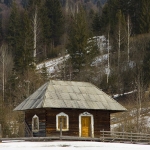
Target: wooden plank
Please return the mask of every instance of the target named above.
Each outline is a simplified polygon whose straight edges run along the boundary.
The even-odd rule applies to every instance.
[[[82,116],[81,119],[81,133],[82,137],[90,137],[91,129],[90,125],[91,127],[91,117],[87,116]]]
[[[130,132],[132,133],[126,132],[117,132],[105,131],[101,131],[101,133],[100,140],[103,141],[119,141],[121,142],[130,141],[131,143],[136,142],[143,142],[141,143],[145,142],[149,143],[150,142],[150,138],[149,134],[139,133],[134,133]]]
[[[100,139],[98,138],[88,138],[80,137],[66,136],[62,136],[61,139],[60,138],[59,136],[53,136],[51,137],[25,137],[11,138],[2,138],[2,141],[11,141],[15,140],[24,141],[38,141],[36,142],[40,141],[44,141],[59,140],[65,140],[66,142],[66,140],[69,141],[100,141]]]
[[[35,110],[29,110],[25,112],[25,120],[30,127],[31,129],[31,123],[32,117],[36,114],[39,118],[40,124],[45,123],[45,136],[56,136],[60,135],[60,131],[56,131],[56,115],[62,112],[63,112],[69,116],[69,131],[63,131],[62,134],[64,136],[79,136],[79,115],[84,112],[87,112],[93,115],[94,119],[94,137],[97,137],[97,139],[100,135],[100,130],[110,130],[110,113],[109,111],[97,110],[91,110],[73,109],[39,109]],[[44,126],[41,126],[42,130],[41,134],[37,135],[33,135],[36,136],[44,136],[43,132],[44,128]]]

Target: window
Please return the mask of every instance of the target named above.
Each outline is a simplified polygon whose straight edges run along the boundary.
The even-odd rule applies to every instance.
[[[34,115],[32,119],[32,132],[38,132],[39,130],[39,119],[37,115]]]
[[[68,131],[69,129],[69,120],[68,115],[62,112],[57,115],[56,116],[56,130],[59,131],[60,131],[60,128],[62,122],[62,131]]]

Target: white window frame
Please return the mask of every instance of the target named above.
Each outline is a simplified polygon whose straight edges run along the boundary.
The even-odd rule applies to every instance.
[[[79,137],[81,137],[81,131],[82,133],[81,128],[81,117],[84,116],[90,116],[91,118],[91,137],[95,138],[94,137],[94,119],[93,115],[87,112],[84,112],[80,114],[79,117]]]
[[[67,119],[67,128],[66,129],[62,129],[62,131],[69,131],[69,116],[63,112],[62,112],[56,115],[56,131],[60,131],[60,128],[58,128],[58,117],[61,116],[65,116]]]
[[[35,132],[39,132],[39,117],[35,114],[32,118],[32,132],[37,133]],[[33,128],[35,127],[35,123],[34,125],[35,121],[33,120],[37,119],[36,122],[37,120],[36,124],[37,122],[37,129]]]

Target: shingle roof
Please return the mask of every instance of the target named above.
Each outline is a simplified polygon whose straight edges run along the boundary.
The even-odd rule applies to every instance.
[[[47,82],[26,99],[19,105],[13,110],[24,110],[40,108],[63,108],[84,109],[105,110],[120,111],[126,111],[126,108],[125,108],[120,104],[94,85],[90,83],[86,82],[65,81],[60,81],[52,80],[48,82]]]

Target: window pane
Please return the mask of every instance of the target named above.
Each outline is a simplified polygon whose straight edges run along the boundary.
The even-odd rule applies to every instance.
[[[34,115],[36,116],[33,116],[32,121],[32,131],[34,132],[38,132],[39,130],[39,120],[38,116]]]
[[[58,116],[58,129],[60,129],[61,116]]]
[[[64,115],[62,121],[63,125],[63,129],[67,129],[67,117],[65,116]]]
[[[36,118],[34,118],[34,130],[38,130],[38,119]]]
[[[60,129],[60,124],[62,121],[62,129],[67,129],[67,117],[65,116],[58,116],[58,129]]]

